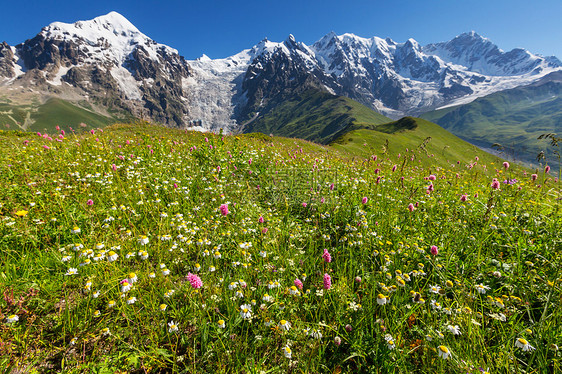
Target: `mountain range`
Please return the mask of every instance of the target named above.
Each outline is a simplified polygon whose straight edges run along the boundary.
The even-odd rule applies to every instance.
[[[119,120],[138,118],[162,123],[168,126],[201,130],[235,132],[276,130],[283,128],[287,134],[302,134],[311,122],[323,120],[318,111],[338,105],[358,109],[349,99],[381,114],[367,115],[372,124],[411,115],[422,115],[470,141],[481,141],[486,135],[477,124],[471,128],[466,118],[459,122],[459,107],[480,102],[476,99],[527,86],[526,95],[532,95],[539,82],[553,72],[562,71],[562,62],[555,57],[544,57],[520,48],[505,52],[489,40],[473,32],[464,33],[449,41],[422,46],[413,38],[401,43],[377,37],[365,38],[350,34],[336,35],[332,31],[310,46],[289,35],[284,42],[274,42],[264,39],[252,47],[227,58],[211,59],[205,55],[195,60],[187,60],[174,49],[150,39],[119,13],[113,12],[103,16],[71,24],[56,22],[45,27],[34,37],[16,46],[0,43],[0,125],[15,129],[38,130],[58,122],[63,126],[70,118],[84,126],[99,126]],[[320,141],[326,142],[357,118],[347,115],[348,121],[344,124],[315,128]],[[295,108],[305,108],[316,113],[289,119]],[[338,117],[330,113],[327,117],[336,122]],[[456,122],[450,120],[456,112]]]

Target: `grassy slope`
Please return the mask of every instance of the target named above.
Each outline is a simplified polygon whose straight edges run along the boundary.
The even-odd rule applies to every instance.
[[[435,124],[424,119],[405,117],[400,120],[368,128],[356,128],[345,134],[331,144],[333,148],[351,153],[361,157],[368,157],[372,155],[382,156],[382,153],[395,159],[399,153],[404,155],[407,149],[416,152],[422,165],[437,164],[441,166],[449,166],[460,160],[462,164],[473,161],[476,155],[484,162],[497,164],[501,162],[500,158],[495,157],[466,142]]]
[[[257,119],[247,126],[246,132],[259,132],[289,137],[294,137],[326,144],[333,140],[334,136],[353,124],[379,124],[387,122],[388,118],[348,98],[342,97],[319,91],[310,90],[302,94],[298,95],[278,106],[264,116]]]
[[[484,146],[489,147],[494,143],[499,143],[506,147],[513,149],[513,157],[527,161],[533,161],[539,151],[547,147],[547,143],[536,140],[538,136],[545,133],[560,133],[562,129],[562,82],[552,81],[538,85],[531,85],[495,93],[479,99],[467,104],[426,113],[421,117],[436,123],[455,134],[474,143]]]
[[[0,181],[0,216],[1,289],[7,291],[1,300],[0,365],[5,371],[70,372],[188,372],[215,373],[248,372],[437,373],[480,372],[479,366],[493,372],[560,371],[559,354],[548,347],[559,343],[561,334],[559,251],[560,204],[548,189],[538,189],[528,176],[516,185],[490,191],[490,179],[463,167],[452,171],[406,167],[404,183],[390,171],[394,161],[381,158],[380,165],[337,158],[334,149],[299,140],[251,134],[223,137],[138,124],[111,126],[95,140],[87,133],[57,144],[29,134],[0,132]],[[429,122],[407,119],[350,133],[390,138],[390,152],[408,143],[402,137],[424,139],[425,134],[443,131]],[[72,248],[76,242],[91,250],[100,242],[120,256],[113,262],[103,259],[86,266],[78,266],[86,258]],[[315,177],[336,176],[312,190],[307,184],[295,189],[292,176],[300,169]],[[139,298],[134,304],[127,304],[118,284],[132,272],[139,276],[128,296]],[[186,273],[193,271],[195,263],[201,263],[202,291],[197,294],[186,280]],[[232,266],[232,262],[248,259],[239,248],[238,242],[252,242],[250,266]],[[209,239],[223,257],[204,256],[197,239]],[[240,305],[256,298],[252,322],[241,320]],[[227,285],[244,278],[244,299],[238,299]],[[297,297],[287,292],[297,276],[304,281],[303,294]],[[180,234],[191,240],[174,246],[158,236]],[[514,344],[518,336],[527,339],[537,351],[526,352]],[[426,195],[426,175],[436,173],[435,192]],[[126,258],[127,252],[149,251],[149,259]],[[439,345],[453,352],[448,361],[438,356]],[[222,202],[230,204],[230,213],[224,218],[217,209]],[[331,274],[331,289],[323,290],[323,274]],[[307,335],[305,329],[319,329],[322,340]],[[355,140],[348,140],[349,151],[362,153]],[[334,259],[328,264],[320,256],[326,247]],[[282,286],[272,290],[264,285],[270,280],[278,280]],[[281,348],[291,343],[292,359],[286,358]],[[142,247],[136,239],[149,234],[150,244]],[[418,292],[427,302],[415,303],[410,292]],[[402,288],[398,274],[413,274]],[[293,325],[287,332],[279,328],[282,319]],[[265,292],[275,298],[260,308]],[[20,316],[16,324],[5,322],[12,313]],[[452,335],[448,325],[460,327],[461,335]],[[64,276],[68,268],[77,267],[78,275]],[[386,305],[379,305],[377,294],[388,296]],[[478,284],[487,287],[486,295],[474,291]],[[440,254],[430,256],[430,245],[437,245]],[[167,330],[172,320],[179,326],[177,332]],[[407,210],[408,203],[420,203],[412,213]],[[162,275],[161,263],[167,264],[170,274]],[[26,147],[18,134],[32,139]],[[74,225],[82,229],[80,234],[71,234]],[[504,308],[487,301],[502,300]],[[394,344],[391,348],[384,334],[389,334]],[[85,292],[86,281],[91,281],[91,291]],[[466,203],[460,200],[462,193],[470,197]],[[218,327],[219,319],[225,320],[225,329]]]
[[[63,100],[59,99],[49,99],[43,104],[35,106],[15,106],[11,104],[0,104],[0,129],[6,129],[19,130],[24,129],[28,131],[41,131],[54,132],[57,125],[64,129],[68,129],[68,127],[78,128],[82,122],[86,124],[86,128],[104,127],[108,125],[117,122],[115,118],[103,116]],[[30,125],[25,126],[26,117],[31,118]]]

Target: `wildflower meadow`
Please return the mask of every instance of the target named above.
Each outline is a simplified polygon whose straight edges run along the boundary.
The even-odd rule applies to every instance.
[[[16,132],[0,132],[0,368],[2,373],[440,373],[561,373],[562,297],[561,183],[551,169],[530,170],[499,160],[492,163],[482,153],[455,160],[431,158],[418,149],[400,150],[400,155],[375,150],[368,158],[304,141],[255,134],[229,135],[180,131],[140,123],[133,125],[118,125],[83,133],[40,134]]]

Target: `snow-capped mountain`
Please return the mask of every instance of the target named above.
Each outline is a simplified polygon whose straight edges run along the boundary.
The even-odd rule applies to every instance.
[[[450,41],[422,46],[412,38],[402,43],[376,37],[364,38],[351,34],[337,35],[331,32],[309,47],[290,35],[284,42],[274,42],[264,39],[253,47],[230,57],[213,60],[204,55],[196,60],[187,61],[174,49],[154,41],[142,33],[124,17],[115,12],[94,19],[70,24],[56,22],[46,27],[34,38],[14,47],[4,43],[0,44],[0,91],[9,90],[9,94],[36,92],[76,101],[87,99],[100,107],[123,110],[137,117],[145,118],[175,126],[212,130],[240,131],[246,123],[264,114],[284,100],[311,88],[349,97],[393,118],[423,113],[436,108],[464,103],[494,92],[531,83],[551,72],[562,68],[562,64],[556,57],[543,57],[519,48],[505,53],[490,41],[473,32],[462,34]]]
[[[562,66],[556,58],[546,58],[521,50],[515,50],[505,53],[487,40],[472,32],[461,35],[449,42],[434,44],[422,47],[412,38],[403,43],[397,43],[390,39],[382,39],[375,37],[367,39],[350,34],[338,36],[332,33],[327,35],[312,46],[320,64],[330,73],[336,76],[341,89],[333,88],[336,93],[351,97],[392,117],[408,114],[418,114],[433,108],[456,103],[460,100],[470,100],[489,93],[531,82]]]
[[[431,44],[423,47],[423,52],[427,54],[436,56],[448,63],[462,66],[468,70],[477,73],[488,76],[515,76],[529,73],[534,71],[538,74],[545,69],[560,66],[560,61],[555,58],[544,58],[532,54],[521,48],[517,48],[505,53],[488,39],[483,37],[473,31],[471,32],[462,34],[447,42]]]
[[[118,108],[131,112],[134,116],[148,118],[175,126],[183,125],[188,118],[188,108],[185,102],[182,81],[190,76],[189,67],[184,58],[173,48],[157,43],[142,33],[123,16],[115,12],[88,21],[81,21],[71,24],[56,22],[44,28],[34,38],[14,47],[0,46],[0,72],[4,72],[4,81],[0,80],[0,84],[51,92],[66,97],[85,97],[99,101],[112,109]]]
[[[220,76],[236,71],[236,84],[230,84],[233,91],[231,118],[243,123],[267,111],[269,107],[299,91],[313,87],[352,98],[392,118],[423,113],[436,108],[464,103],[494,92],[531,83],[551,72],[562,68],[562,63],[555,57],[542,57],[521,49],[504,52],[488,40],[473,32],[463,34],[448,42],[420,46],[413,38],[402,43],[376,37],[364,38],[351,34],[337,35],[331,32],[309,47],[296,41],[292,35],[281,44],[265,40],[236,56],[245,55],[238,65],[228,68],[225,64]],[[213,70],[212,65],[224,60],[214,60],[198,61],[198,69],[205,71]],[[199,84],[206,85],[203,79]]]

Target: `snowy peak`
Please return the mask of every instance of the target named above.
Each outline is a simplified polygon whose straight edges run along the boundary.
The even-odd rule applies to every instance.
[[[521,48],[514,49],[506,53],[488,39],[481,36],[473,31],[459,35],[448,42],[429,44],[422,49],[424,53],[437,56],[446,62],[461,66],[470,71],[490,76],[512,76],[530,73],[532,72],[539,73],[548,68],[557,68],[562,66],[556,58],[545,58],[539,55],[535,55]]]
[[[77,37],[83,37],[87,38],[92,35],[96,36],[110,32],[117,36],[120,35],[122,36],[133,37],[137,35],[143,35],[130,21],[120,14],[114,11],[113,11],[105,15],[97,17],[91,20],[82,21],[78,21],[72,24],[60,22],[53,22],[42,30],[46,33],[53,35],[62,34]]]
[[[84,46],[90,53],[97,52],[102,49],[108,52],[105,56],[119,62],[124,61],[127,57],[137,46],[141,46],[147,51],[151,58],[156,59],[157,50],[161,50],[171,54],[177,54],[176,50],[164,45],[157,43],[142,33],[129,21],[123,16],[115,11],[108,14],[85,21],[79,21],[71,24],[59,22],[55,22],[42,29],[40,34],[46,39],[84,44]]]
[[[293,34],[289,34],[289,35],[285,41],[284,43],[288,46],[296,46],[297,44],[295,38]]]

